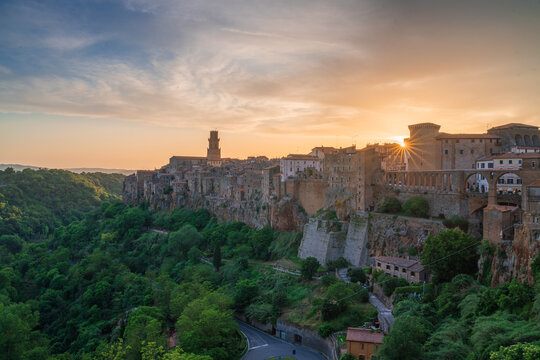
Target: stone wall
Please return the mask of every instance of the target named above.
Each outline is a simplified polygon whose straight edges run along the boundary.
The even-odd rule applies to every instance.
[[[332,359],[333,355],[333,345],[330,339],[325,339],[319,336],[317,331],[299,327],[295,325],[278,319],[276,325],[276,330],[278,334],[284,333],[284,336],[279,336],[284,340],[291,343],[298,343],[298,336],[301,336],[301,345],[311,348],[325,355],[328,359]]]
[[[347,230],[347,223],[338,221],[323,220],[316,218],[311,218],[308,223],[304,226],[304,232],[303,237],[298,254],[299,258],[315,257],[321,264],[326,265],[328,261],[338,259],[344,253]]]
[[[312,218],[304,227],[303,237],[298,254],[299,258],[316,257],[321,264],[326,265],[328,261],[343,257],[354,266],[359,267],[370,265],[369,258],[375,256],[387,256],[406,257],[408,248],[412,246],[420,252],[429,234],[435,235],[444,228],[442,221],[376,213],[367,213],[351,217],[350,223],[337,221],[329,221]],[[338,229],[336,224],[340,224]]]
[[[466,219],[469,215],[469,200],[464,195],[449,193],[450,194],[427,192],[429,193],[421,192],[408,192],[402,191],[393,195],[394,196],[399,199],[402,204],[408,199],[413,196],[420,196],[425,198],[429,204],[429,215],[433,217],[439,217],[441,214],[448,218],[449,217],[456,214],[464,216]],[[384,198],[380,203],[384,202]]]

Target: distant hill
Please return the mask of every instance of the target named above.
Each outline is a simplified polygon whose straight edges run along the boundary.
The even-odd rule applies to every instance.
[[[133,174],[136,170],[122,169],[118,169],[96,168],[65,168],[61,170],[65,170],[70,171],[76,173],[94,173],[98,172],[108,174],[116,174],[129,175]],[[30,169],[34,170],[43,169],[49,169],[47,168],[28,165],[14,164],[0,164],[0,170],[4,170],[7,168],[12,168],[16,171],[21,171],[25,169]]]
[[[0,236],[6,234],[17,234],[26,239],[41,238],[60,225],[66,225],[72,221],[82,219],[87,212],[97,207],[104,201],[121,201],[122,184],[125,176],[121,174],[87,173],[79,174],[65,170],[52,170],[44,169],[34,170],[27,168],[21,171],[15,171],[8,168],[0,172]]]

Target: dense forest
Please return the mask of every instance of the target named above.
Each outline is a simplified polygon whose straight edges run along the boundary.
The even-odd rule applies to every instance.
[[[78,174],[63,170],[31,170],[15,171],[8,167],[5,171],[0,171],[0,235],[4,234],[17,235],[23,239],[28,240],[44,238],[52,232],[58,225],[66,225],[73,221],[82,219],[88,211],[92,210],[103,201],[120,200],[124,176],[119,174],[89,173]]]
[[[342,258],[324,269],[313,257],[301,261],[296,256],[302,233],[280,233],[269,228],[253,229],[240,222],[220,223],[206,210],[176,209],[170,213],[149,211],[146,205],[131,207],[117,201],[118,180],[103,174],[74,174],[63,171],[25,171],[17,173],[7,170],[0,173],[0,230],[0,353],[4,359],[142,359],[181,359],[198,360],[239,358],[245,345],[233,316],[236,311],[250,320],[275,322],[279,318],[317,331],[322,336],[376,319],[376,310],[368,303],[369,291],[356,283],[347,284],[334,276],[333,268],[348,266]],[[489,271],[478,279],[476,266],[480,253],[487,258],[498,250],[486,243],[478,246],[478,241],[457,229],[448,229],[428,238],[420,256],[424,264],[431,264],[435,282],[426,286],[411,286],[379,272],[371,274],[373,282],[382,286],[386,295],[394,295],[396,321],[376,358],[381,359],[431,359],[498,360],[537,359],[540,351],[540,285],[531,287],[516,281],[493,288],[489,287]],[[349,274],[354,282],[365,282],[370,268],[352,270]],[[276,271],[273,265],[277,264],[299,270],[293,274]],[[535,260],[534,270],[540,278],[540,259]],[[470,250],[451,256],[462,249]]]

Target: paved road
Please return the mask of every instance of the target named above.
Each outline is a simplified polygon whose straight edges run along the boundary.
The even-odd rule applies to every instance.
[[[288,356],[300,360],[325,360],[324,356],[306,347],[290,344],[244,323],[238,321],[239,329],[248,339],[248,351],[242,360],[264,360],[279,356]],[[293,356],[293,349],[297,351]]]
[[[379,316],[379,320],[381,324],[381,328],[384,333],[388,333],[394,321],[394,318],[390,309],[385,306],[373,293],[370,293],[369,302],[378,309]],[[348,283],[351,282],[347,275],[347,268],[343,268],[338,270],[338,276],[344,281]]]

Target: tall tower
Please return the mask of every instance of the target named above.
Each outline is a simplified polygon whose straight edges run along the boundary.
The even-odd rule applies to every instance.
[[[215,131],[210,131],[209,146],[207,150],[207,162],[209,165],[216,166],[221,166],[221,150],[219,147],[219,142],[218,131],[213,130]]]

